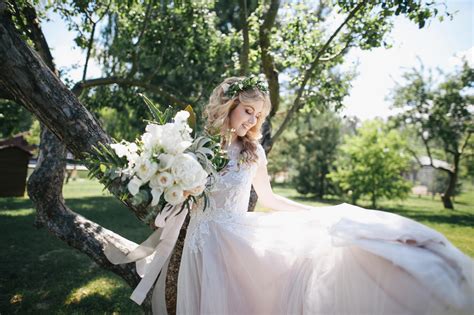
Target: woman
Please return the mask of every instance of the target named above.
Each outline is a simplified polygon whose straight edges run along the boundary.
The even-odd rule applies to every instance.
[[[214,89],[205,111],[208,129],[222,134],[230,159],[226,168],[220,172],[210,197],[210,206],[203,212],[198,205],[191,212],[179,273],[177,309],[178,314],[451,314],[474,314],[473,261],[457,249],[441,234],[412,220],[393,214],[372,210],[367,210],[347,204],[314,208],[297,203],[273,193],[267,172],[265,152],[258,142],[261,127],[271,107],[267,89],[263,81],[252,78],[233,77],[225,80]],[[270,212],[247,212],[251,186],[253,185],[263,206],[275,210]],[[139,271],[144,264],[137,263]]]
[[[312,208],[274,194],[270,186],[264,150],[258,142],[261,127],[270,110],[270,102],[267,90],[262,81],[234,77],[224,80],[212,93],[206,112],[208,128],[220,131],[224,136],[231,130],[231,142],[227,143],[230,160],[228,167],[223,171],[211,196],[211,207],[205,211],[193,211],[185,242],[178,281],[177,314],[448,314],[473,312],[473,265],[471,260],[450,244],[444,236],[414,221],[392,214],[360,208],[346,204],[332,207]],[[276,211],[268,213],[246,212],[252,183],[262,205]]]

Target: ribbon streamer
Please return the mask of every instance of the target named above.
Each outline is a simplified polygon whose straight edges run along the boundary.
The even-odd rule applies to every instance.
[[[186,206],[177,216],[182,204],[180,204],[163,210],[155,219],[155,224],[158,228],[142,243],[129,253],[125,254],[111,243],[107,244],[104,249],[104,254],[113,265],[136,262],[137,272],[142,278],[130,297],[137,304],[141,305],[158,276],[158,280],[153,292],[152,305],[153,313],[158,314],[167,314],[165,295],[165,287],[167,270],[170,257],[179,235],[180,230],[185,220],[188,210]]]

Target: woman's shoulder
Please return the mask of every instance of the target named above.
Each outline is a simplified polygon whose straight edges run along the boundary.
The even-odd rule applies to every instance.
[[[258,163],[264,163],[265,166],[268,162],[266,156],[265,150],[263,146],[260,142],[257,142],[256,147],[256,151],[258,158]]]

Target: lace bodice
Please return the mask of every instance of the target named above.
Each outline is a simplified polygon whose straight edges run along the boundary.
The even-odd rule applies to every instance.
[[[262,146],[258,143],[257,150],[258,161],[250,163],[238,163],[239,153],[235,148],[229,150],[229,164],[216,176],[216,181],[208,195],[209,199],[208,207],[203,212],[201,206],[196,207],[190,212],[191,219],[188,227],[186,244],[196,251],[203,243],[205,236],[202,234],[208,234],[208,222],[213,221],[225,224],[229,224],[234,220],[236,216],[240,216],[247,212],[250,195],[252,180],[260,163],[267,163],[264,150]]]

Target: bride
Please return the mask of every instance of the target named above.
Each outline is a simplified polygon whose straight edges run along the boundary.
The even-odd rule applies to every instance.
[[[273,193],[267,172],[267,162],[264,149],[259,143],[260,129],[271,107],[268,91],[263,81],[240,77],[232,77],[226,79],[214,89],[205,111],[208,129],[225,134],[223,146],[227,148],[230,160],[226,168],[220,172],[210,196],[210,205],[203,212],[197,204],[191,212],[178,277],[177,314],[374,314],[474,314],[474,262],[456,248],[441,234],[417,222],[394,214],[361,208],[347,204],[324,207],[311,207],[297,203]],[[257,193],[261,204],[272,212],[247,212],[251,184]],[[158,280],[153,297],[154,312],[167,312],[163,305],[163,282]],[[137,271],[145,275],[153,257],[163,253],[157,250],[150,255],[137,261]]]

